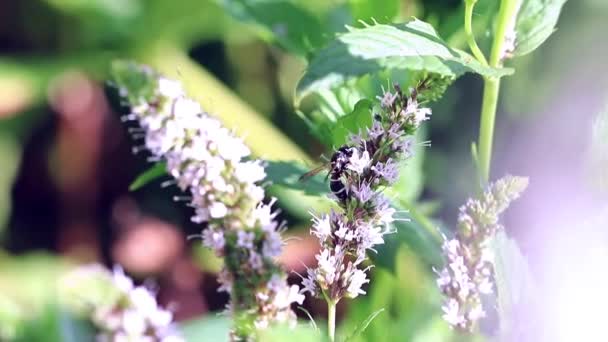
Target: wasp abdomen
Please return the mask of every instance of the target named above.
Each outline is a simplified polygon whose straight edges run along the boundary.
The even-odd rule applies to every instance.
[[[341,201],[343,202],[347,199],[348,193],[347,195],[347,190],[345,184],[341,181],[340,176],[341,175],[332,174],[330,180],[330,184],[329,184],[331,192]]]

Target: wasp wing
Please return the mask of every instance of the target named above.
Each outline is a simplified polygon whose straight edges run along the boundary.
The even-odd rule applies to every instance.
[[[299,181],[301,182],[305,181],[310,178],[316,175],[322,171],[326,170],[328,166],[328,164],[325,164],[318,167],[307,172],[300,176]]]

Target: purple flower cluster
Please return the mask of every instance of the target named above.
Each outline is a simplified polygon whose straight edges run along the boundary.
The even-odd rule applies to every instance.
[[[62,289],[66,296],[66,300],[72,303],[71,307],[87,315],[98,330],[97,341],[119,342],[124,341],[177,342],[183,341],[172,324],[173,316],[172,312],[161,307],[157,304],[154,293],[149,289],[143,286],[135,286],[130,278],[125,275],[121,268],[116,266],[113,273],[97,263],[80,267],[67,274],[63,280]]]
[[[286,275],[276,262],[276,257],[281,254],[283,242],[280,235],[282,227],[276,220],[271,207],[274,202],[263,204],[264,190],[259,184],[266,176],[262,163],[258,160],[245,160],[251,153],[244,143],[216,119],[204,112],[197,103],[187,97],[179,82],[167,79],[144,67],[129,64],[126,71],[118,74],[114,81],[133,112],[127,118],[138,122],[144,133],[145,147],[151,152],[154,159],[166,161],[168,173],[173,176],[178,187],[189,193],[188,200],[195,213],[192,220],[199,223],[207,223],[207,228],[202,232],[203,244],[224,258],[225,267],[219,276],[220,290],[230,293],[231,301],[228,307],[235,319],[235,329],[231,335],[234,340],[255,338],[258,329],[262,329],[275,322],[295,323],[295,315],[291,309],[292,302],[302,303],[303,298],[296,285],[289,286],[286,281]],[[128,77],[144,78],[146,82],[153,91],[139,92]]]
[[[437,284],[447,299],[443,307],[444,319],[454,328],[464,331],[471,331],[479,319],[484,317],[485,313],[482,303],[482,296],[493,293],[493,275],[494,255],[489,245],[491,239],[502,227],[498,222],[499,216],[509,205],[513,200],[517,199],[527,186],[528,182],[526,178],[507,176],[489,186],[480,199],[469,199],[465,205],[461,207],[458,219],[458,228],[454,239],[444,238],[443,251],[446,261],[446,265],[438,274]]]
[[[395,219],[395,211],[390,205],[390,201],[381,193],[384,188],[391,185],[399,178],[399,162],[412,155],[413,135],[422,121],[427,120],[431,113],[430,109],[419,106],[417,99],[418,89],[413,89],[408,97],[396,85],[395,92],[386,92],[380,99],[380,105],[376,111],[372,125],[365,134],[358,134],[350,137],[350,143],[339,148],[332,157],[329,170],[330,186],[333,196],[340,208],[329,213],[313,217],[313,226],[311,232],[320,240],[322,247],[320,253],[316,256],[317,268],[308,269],[303,281],[303,290],[335,303],[344,297],[353,298],[366,293],[361,287],[369,281],[366,274],[370,267],[362,265],[367,258],[367,251],[384,242],[383,236],[392,232],[391,224]]]

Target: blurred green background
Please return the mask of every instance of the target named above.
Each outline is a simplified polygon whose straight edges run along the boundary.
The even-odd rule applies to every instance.
[[[110,265],[119,263],[138,280],[153,279],[159,284],[161,303],[172,303],[188,340],[217,340],[227,335],[227,319],[217,316],[228,299],[215,292],[218,262],[195,241],[186,242],[186,235],[199,233],[200,228],[189,222],[189,209],[171,201],[173,189],[160,189],[160,180],[132,193],[127,189],[132,180],[149,166],[144,155],[132,155],[130,139],[122,127],[110,89],[105,83],[112,59],[136,59],[182,81],[204,108],[241,134],[257,156],[274,161],[297,160],[312,167],[327,148],[310,133],[294,107],[294,89],[305,68],[307,57],[348,25],[361,25],[357,21],[401,22],[413,16],[434,24],[441,36],[456,47],[465,48],[462,1],[456,0],[351,0],[265,1],[193,0],[0,0],[0,277],[0,340],[79,340],[72,323],[56,303],[55,279],[74,263],[97,261]],[[506,78],[500,103],[493,174],[497,177],[507,172],[531,177],[531,189],[515,207],[506,224],[526,253],[542,288],[565,272],[553,266],[568,240],[568,254],[577,255],[588,246],[589,235],[607,241],[604,229],[580,228],[579,224],[607,203],[605,192],[591,177],[605,177],[606,164],[592,162],[588,151],[605,151],[603,143],[593,148],[593,120],[608,102],[607,44],[608,2],[601,0],[571,0],[565,6],[556,32],[539,51],[515,61],[516,75]],[[359,339],[373,341],[444,341],[454,337],[440,317],[440,296],[434,285],[432,266],[438,264],[438,227],[447,230],[457,217],[457,208],[475,188],[470,143],[476,139],[482,84],[477,76],[465,76],[456,81],[441,100],[433,104],[433,116],[422,139],[432,140],[432,147],[420,152],[403,172],[404,180],[395,191],[414,221],[390,238],[374,272],[368,295],[338,307],[344,336],[375,310],[385,308]],[[300,238],[289,243],[281,260],[288,269],[302,271],[301,262],[312,264],[317,242],[308,236],[309,209],[326,207],[320,198],[276,185],[270,193],[277,197],[290,228],[287,234]],[[494,0],[479,0],[474,19],[480,45],[487,50]],[[308,299],[305,306],[322,326],[324,314],[323,303]],[[539,317],[536,308],[529,308],[530,317]],[[528,331],[543,330],[542,323]],[[315,105],[304,104],[300,111]],[[303,339],[311,332],[304,328]]]

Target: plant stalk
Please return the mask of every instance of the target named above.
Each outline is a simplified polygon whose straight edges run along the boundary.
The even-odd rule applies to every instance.
[[[478,146],[478,166],[482,184],[483,185],[487,184],[490,178],[490,174],[492,150],[495,121],[500,87],[500,78],[490,77],[484,77],[484,88]],[[502,67],[505,39],[507,32],[513,24],[517,14],[521,0],[502,0],[497,19],[497,23],[491,53],[489,60],[489,66],[497,68]]]
[[[478,148],[478,162],[479,174],[481,177],[481,182],[484,186],[488,183],[490,175],[492,148],[496,113],[500,88],[500,78],[484,78],[484,87],[481,114]]]
[[[473,12],[477,0],[465,0],[465,33],[468,45],[475,58],[482,64],[487,66],[488,64],[487,60],[484,54],[479,47],[476,42],[472,26],[472,22]]]
[[[327,301],[328,305],[328,334],[329,340],[330,342],[334,342],[335,340],[335,335],[336,313],[336,304],[333,300],[329,300]]]

